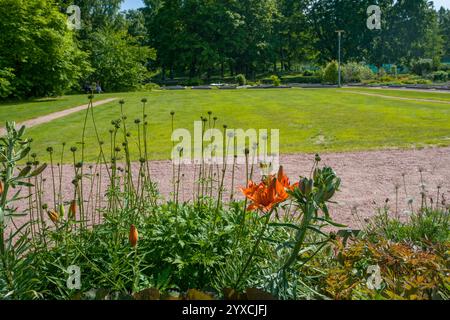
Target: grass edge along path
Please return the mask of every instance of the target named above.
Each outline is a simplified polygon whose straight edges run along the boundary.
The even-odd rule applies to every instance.
[[[18,127],[25,126],[28,128],[38,125],[50,122],[56,119],[58,119],[80,111],[84,110],[88,108],[89,104],[85,104],[80,106],[60,111],[52,113],[36,118],[24,121],[15,125]],[[111,102],[117,100],[117,98],[110,98],[102,100],[93,103],[93,107],[103,105]],[[4,127],[0,127],[0,136],[2,136],[6,133],[6,129]]]
[[[424,102],[437,103],[450,104],[450,101],[440,100],[431,99],[419,98],[410,98],[397,96],[385,95],[376,93],[372,93],[360,91],[347,90],[344,92],[350,93],[363,95],[377,97],[388,99],[392,99],[410,101]]]

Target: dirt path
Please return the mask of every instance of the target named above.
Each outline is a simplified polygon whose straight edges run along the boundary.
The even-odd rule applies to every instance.
[[[407,199],[414,198],[413,207],[418,208],[421,202],[420,185],[424,182],[427,192],[427,196],[436,199],[437,195],[437,187],[440,186],[440,194],[450,200],[450,147],[444,148],[431,148],[407,150],[392,150],[322,154],[322,165],[331,166],[342,179],[341,189],[337,194],[335,198],[336,203],[330,205],[330,212],[335,221],[357,228],[363,224],[365,218],[372,216],[386,203],[386,198],[394,213],[396,206],[396,198],[395,185],[399,185],[398,194],[398,213],[405,216],[407,208]],[[294,183],[300,175],[307,176],[310,172],[314,155],[310,154],[281,155],[280,163],[284,165],[287,174]],[[152,161],[150,165],[153,180],[158,183],[159,189],[164,198],[168,199],[172,190],[171,178],[172,174],[172,163],[168,161]],[[182,171],[180,201],[189,201],[196,186],[193,182],[194,170],[193,166],[183,166]],[[73,178],[73,167],[65,164],[63,171],[64,200],[70,201],[73,194],[71,182]],[[237,187],[245,185],[245,166],[238,166],[234,186],[235,194],[238,198],[242,198]],[[44,196],[44,202],[51,204],[52,200],[50,183],[51,179],[50,170],[46,170],[44,174],[46,178],[45,190],[49,190]],[[228,169],[225,181],[225,200],[229,200],[231,185],[231,173]],[[106,187],[107,175],[103,172],[102,198]],[[260,179],[259,169],[255,169],[256,173],[254,178],[255,182]],[[133,171],[137,177],[138,164],[133,164]],[[420,176],[419,167],[422,171],[423,181]],[[404,184],[402,174],[405,174]],[[22,204],[22,209],[27,205]],[[214,191],[213,195],[218,193]]]
[[[33,119],[28,120],[17,124],[17,127],[20,127],[24,125],[28,128],[38,125],[50,122],[56,119],[58,119],[77,112],[84,110],[88,108],[88,104],[87,104],[76,107],[56,112],[40,117]],[[118,98],[110,98],[99,101],[93,103],[94,107],[106,104],[113,101]],[[6,132],[5,128],[0,128],[0,136],[4,135]]]
[[[344,86],[344,88],[357,88],[373,90],[377,90],[396,91],[416,92],[433,93],[442,93],[449,94],[450,96],[450,92],[449,90],[429,89],[420,89],[404,88],[406,87],[401,88],[385,87],[381,86],[375,87],[362,87],[348,86]]]
[[[347,90],[346,91],[342,91],[340,92],[345,92],[363,95],[370,96],[379,97],[388,99],[403,100],[409,101],[426,102],[437,103],[450,104],[450,101],[438,100],[430,99],[414,98],[398,97],[392,96],[388,96],[380,94],[371,93],[355,91]]]

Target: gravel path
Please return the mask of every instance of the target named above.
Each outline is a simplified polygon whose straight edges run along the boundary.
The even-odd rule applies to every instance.
[[[38,125],[50,122],[56,119],[61,118],[74,113],[87,109],[89,105],[85,104],[80,106],[52,113],[44,116],[29,120],[16,124],[16,127],[26,126],[28,128]],[[99,101],[93,103],[94,107],[102,105],[113,101],[118,98],[110,98]],[[6,128],[0,128],[0,137],[6,133]]]
[[[321,164],[331,166],[342,179],[341,189],[334,199],[337,203],[331,205],[331,213],[335,221],[354,227],[360,227],[365,218],[372,216],[379,208],[384,206],[387,198],[394,213],[396,208],[395,185],[399,184],[398,211],[401,216],[407,208],[407,198],[413,198],[415,208],[419,207],[421,202],[420,189],[421,181],[419,169],[421,168],[424,182],[429,195],[436,198],[438,184],[442,187],[440,192],[445,195],[446,199],[450,199],[450,148],[431,148],[408,150],[392,150],[321,154],[322,160]],[[284,165],[285,171],[293,183],[297,180],[299,175],[309,175],[314,158],[312,154],[281,155],[280,163]],[[172,165],[170,161],[152,161],[150,165],[153,180],[158,183],[161,194],[167,199],[170,195],[172,188],[171,180],[172,174]],[[187,201],[191,199],[194,188],[193,180],[194,170],[193,166],[183,166],[182,171],[180,201]],[[73,179],[73,167],[65,164],[63,171],[64,200],[69,201],[73,195],[71,180]],[[239,166],[236,171],[235,186],[235,194],[238,198],[242,198],[237,188],[245,184],[245,166]],[[50,179],[50,169],[44,173],[47,181],[45,187],[47,191],[43,201],[52,204]],[[230,199],[231,173],[229,169],[224,183],[228,190],[225,194],[225,199]],[[407,195],[405,194],[402,174],[405,174],[405,180]],[[138,172],[138,164],[133,164],[133,171]],[[106,175],[104,171],[103,188],[106,187]],[[256,172],[254,180],[259,180],[259,172]]]

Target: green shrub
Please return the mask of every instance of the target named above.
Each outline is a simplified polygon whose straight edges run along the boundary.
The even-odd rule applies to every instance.
[[[395,78],[391,76],[386,75],[382,77],[377,79],[365,80],[362,81],[363,84],[380,85],[405,85],[426,84],[432,84],[431,80],[421,78],[417,76],[406,75],[400,76],[402,77]]]
[[[438,69],[438,71],[443,71],[450,72],[450,64],[441,64]]]
[[[240,74],[238,75],[237,75],[235,79],[239,86],[243,86],[246,85],[247,81],[245,76],[244,74]]]
[[[449,78],[448,77],[448,73],[444,71],[437,71],[433,73],[431,75],[434,82],[447,82]]]
[[[322,77],[318,76],[295,76],[293,77],[283,77],[282,82],[282,83],[286,84],[291,83],[310,84],[320,84],[322,81]]]
[[[382,83],[386,83],[391,82],[396,80],[396,79],[390,76],[385,74],[384,76],[379,77],[378,81]]]
[[[14,89],[12,83],[13,78],[14,80],[14,74],[12,73],[13,69],[4,69],[0,70],[0,98],[5,98],[11,95]]]
[[[422,76],[424,76],[429,73],[433,70],[433,60],[431,59],[420,59],[413,62],[411,68],[413,72],[417,75]]]
[[[160,89],[160,86],[158,84],[150,82],[151,83],[148,83],[144,85],[143,85],[142,89],[145,91],[149,91],[156,90]]]
[[[360,82],[364,80],[368,80],[373,79],[374,75],[371,69],[365,65],[354,62],[350,62],[342,66],[342,77],[344,82],[349,83],[356,83]]]
[[[183,85],[188,86],[200,86],[204,84],[204,82],[201,78],[196,77],[183,81]]]
[[[331,61],[333,62],[328,63],[324,71],[323,80],[324,83],[329,84],[337,84],[338,82],[338,63],[335,61]]]
[[[281,85],[281,81],[277,75],[273,75],[271,76],[272,84],[277,87]]]
[[[248,80],[246,81],[246,85],[253,86],[260,86],[262,84],[267,84],[272,83],[271,79],[268,79],[266,82],[263,78],[263,80],[259,80],[253,81]]]
[[[401,83],[404,84],[414,85],[415,84],[422,84],[424,85],[433,83],[430,80],[426,79],[405,79],[407,80],[402,80]]]

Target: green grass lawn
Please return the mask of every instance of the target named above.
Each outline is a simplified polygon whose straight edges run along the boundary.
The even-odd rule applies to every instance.
[[[295,89],[275,90],[223,90],[200,91],[201,90],[140,92],[115,94],[116,97],[125,99],[126,103],[124,107],[128,125],[132,135],[132,139],[137,137],[137,128],[133,120],[142,117],[140,99],[146,97],[149,101],[147,110],[150,127],[149,140],[151,159],[169,159],[171,148],[170,136],[171,130],[170,111],[175,111],[175,128],[186,128],[193,131],[193,122],[211,111],[218,117],[218,128],[227,123],[229,128],[257,128],[280,129],[280,149],[281,153],[347,151],[376,149],[397,147],[402,148],[430,145],[450,145],[450,105],[438,103],[407,101],[365,96],[348,92],[344,89]],[[28,135],[34,139],[33,151],[40,155],[42,160],[48,160],[45,150],[49,145],[59,150],[62,142],[66,142],[68,148],[80,142],[85,112],[80,112],[28,130]],[[109,150],[111,120],[120,118],[120,106],[116,101],[95,108],[96,120],[105,144],[105,149]],[[87,133],[86,154],[89,161],[94,161],[99,153],[91,121],[88,123]],[[133,142],[130,147],[136,160],[138,156],[137,143]],[[81,97],[75,97],[76,105],[81,101]],[[399,93],[380,91],[384,94],[395,94]]]
[[[437,100],[446,101],[450,101],[450,93],[434,92],[433,91],[427,92],[416,91],[406,90],[388,90],[378,89],[356,88],[346,88],[342,90],[355,91],[367,93],[378,94],[386,96],[406,98],[417,99]]]
[[[0,127],[4,127],[6,121],[12,121],[21,122],[27,120],[32,119],[52,113],[86,104],[88,101],[86,95],[69,95],[71,96],[66,96],[51,98],[36,99],[28,101],[12,103],[0,103]],[[114,96],[114,94],[103,94],[95,96],[95,101],[109,98]]]

